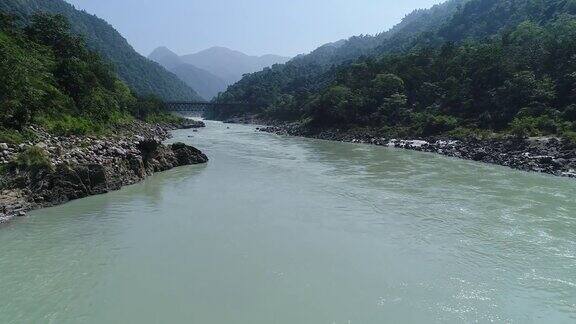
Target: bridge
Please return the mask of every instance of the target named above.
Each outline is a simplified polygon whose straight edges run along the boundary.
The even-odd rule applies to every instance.
[[[212,111],[216,110],[223,109],[235,110],[247,106],[247,104],[241,103],[225,103],[203,102],[172,101],[174,102],[165,102],[166,109],[171,112],[179,112],[196,113],[202,115],[212,110]]]

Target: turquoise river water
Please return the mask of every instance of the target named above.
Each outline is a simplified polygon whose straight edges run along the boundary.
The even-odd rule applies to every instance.
[[[53,208],[36,211],[0,228],[0,323],[395,323],[576,323],[576,181],[398,149],[288,137],[255,132],[254,127],[207,122],[208,127],[195,133],[189,130],[176,131],[172,140],[188,142],[203,150],[211,159],[207,165],[184,167],[157,174],[140,183],[109,194],[87,198]]]

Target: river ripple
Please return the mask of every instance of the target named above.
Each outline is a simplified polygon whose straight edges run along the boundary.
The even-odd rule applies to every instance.
[[[253,127],[208,122],[208,127],[195,134],[189,130],[176,131],[174,140],[188,142],[202,149],[211,159],[208,165],[184,167],[156,175],[139,184],[105,195],[92,197],[34,213],[0,228],[0,323],[177,323],[384,323],[462,322],[571,323],[576,319],[576,181],[453,159],[431,154],[371,146],[285,137],[255,132]]]

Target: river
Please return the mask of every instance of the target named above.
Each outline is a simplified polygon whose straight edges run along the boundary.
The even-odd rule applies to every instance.
[[[551,323],[575,323],[576,315],[576,181],[424,153],[389,148],[288,137],[256,132],[254,127],[208,122],[208,127],[196,133],[189,130],[175,131],[173,141],[185,141],[203,150],[211,159],[207,165],[184,167],[155,175],[143,182],[109,194],[82,199],[57,207],[37,211],[0,228],[0,323],[386,323],[474,322]]]

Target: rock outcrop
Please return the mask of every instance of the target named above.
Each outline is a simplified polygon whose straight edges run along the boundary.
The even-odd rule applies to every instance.
[[[28,210],[56,205],[92,195],[106,193],[137,182],[156,172],[165,171],[179,166],[204,163],[209,160],[200,150],[182,143],[165,145],[161,142],[169,136],[168,130],[183,125],[152,125],[136,122],[118,130],[118,134],[102,137],[76,136],[62,137],[52,136],[38,128],[32,128],[38,138],[37,142],[18,145],[0,144],[0,165],[4,165],[4,172],[0,177],[0,223],[25,214]],[[32,146],[41,148],[49,159],[51,165],[32,170],[9,167],[16,156]]]

